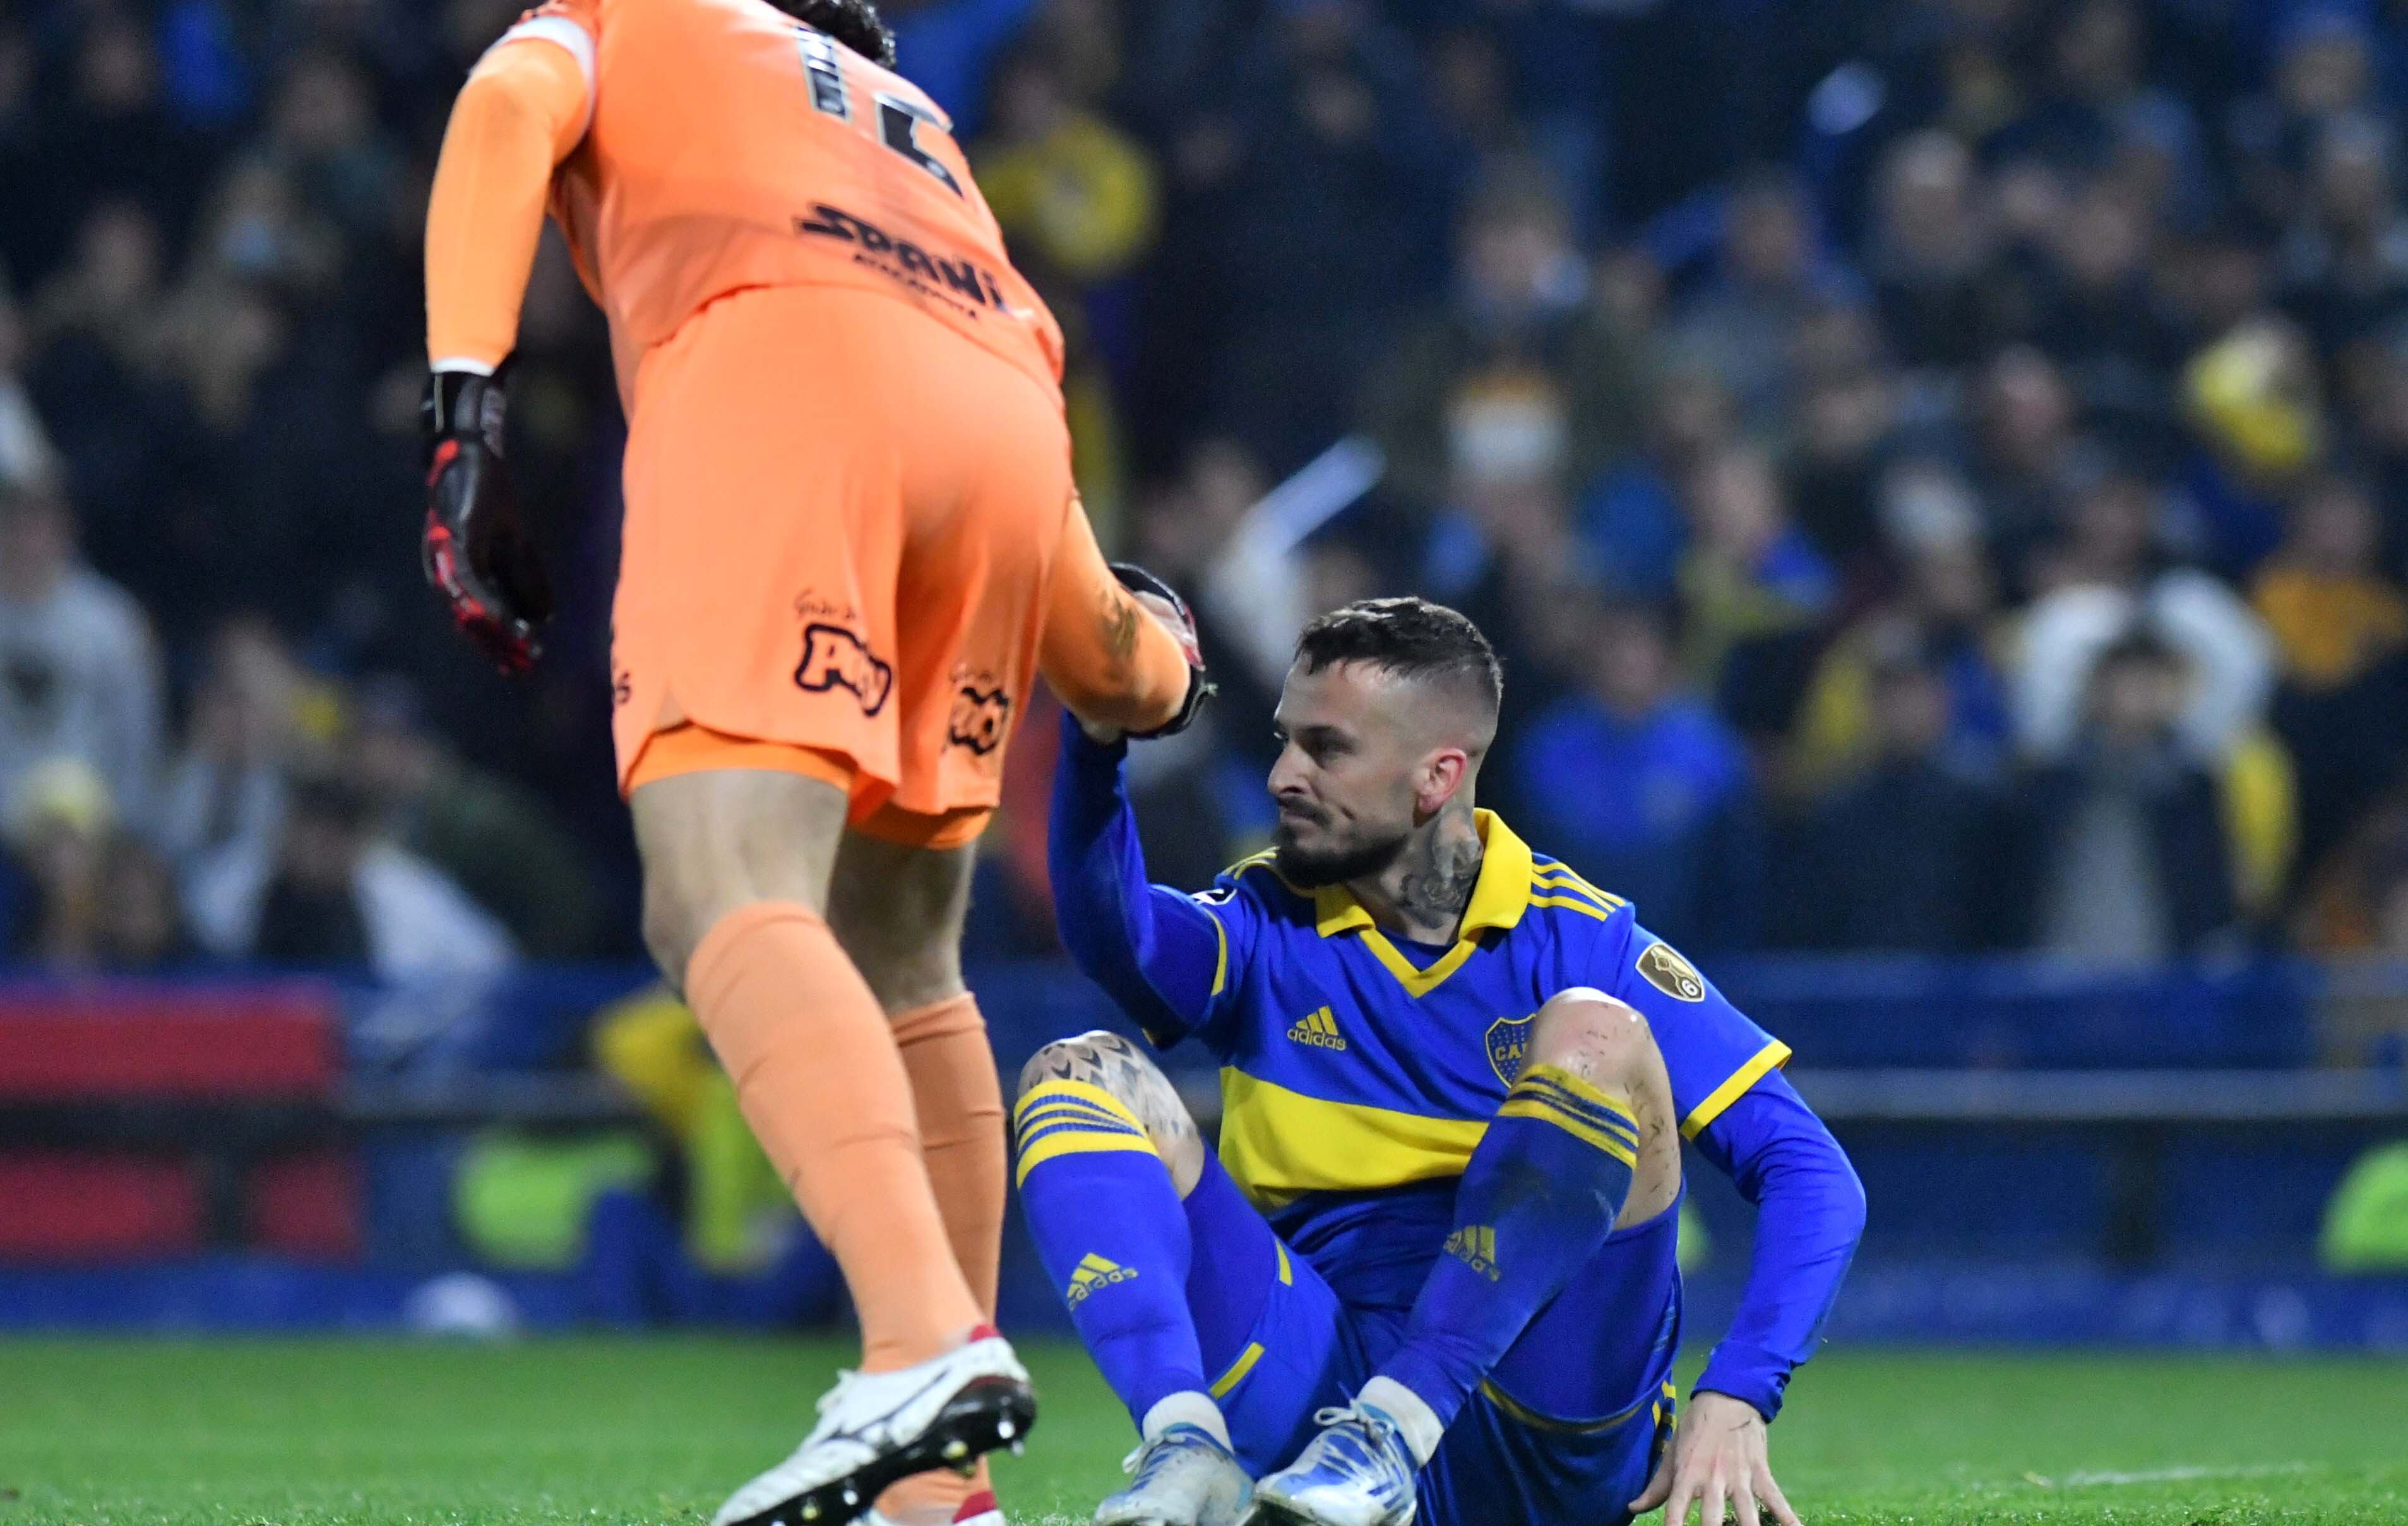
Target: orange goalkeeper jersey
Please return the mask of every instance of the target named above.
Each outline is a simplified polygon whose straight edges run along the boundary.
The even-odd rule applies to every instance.
[[[940,111],[918,87],[759,0],[552,0],[525,15],[490,52],[479,74],[535,43],[559,50],[513,76],[525,110],[546,112],[556,164],[548,201],[586,285],[609,320],[623,388],[631,386],[641,355],[712,299],[744,288],[814,283],[866,287],[901,297],[1052,385],[1060,378],[1061,335],[1053,316],[1008,261],[1000,232]],[[491,366],[511,346],[523,265],[456,297],[430,290],[430,359]],[[430,236],[438,236],[448,189],[439,178]]]

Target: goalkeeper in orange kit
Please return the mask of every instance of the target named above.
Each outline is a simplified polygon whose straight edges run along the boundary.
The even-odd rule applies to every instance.
[[[1095,735],[1161,733],[1185,725],[1207,688],[1182,607],[1142,572],[1106,568],[1071,483],[1056,324],[1016,272],[940,109],[891,68],[891,39],[865,0],[554,0],[526,14],[478,64],[452,113],[427,227],[430,489],[424,560],[462,626],[509,669],[531,663],[551,597],[503,475],[505,380],[524,284],[547,206],[606,316],[629,420],[622,568],[613,611],[614,747],[643,862],[646,943],[695,1010],[763,1145],[844,1272],[863,1325],[864,1372],[839,1381],[798,1451],[732,1497],[719,1522],[762,1522],[954,1519],[1001,1525],[974,1463],[1034,1419],[1026,1375],[991,1324],[1005,1187],[1002,1101],[983,1026],[958,967],[973,843],[995,804],[1006,744],[1039,671]]]

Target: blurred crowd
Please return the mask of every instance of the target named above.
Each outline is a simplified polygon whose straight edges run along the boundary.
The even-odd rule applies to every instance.
[[[1507,717],[1481,799],[1695,950],[2038,951],[2104,965],[2273,948],[2408,954],[2408,3],[2306,0],[892,0],[903,67],[948,107],[1020,263],[1065,320],[1079,478],[1107,540],[1194,592],[1224,696],[1204,727],[1132,765],[1158,877],[1195,885],[1266,833],[1269,713],[1295,632],[1312,612],[1369,593],[1421,592],[1470,612],[1507,659]],[[249,959],[417,972],[631,952],[632,868],[608,765],[605,643],[621,423],[597,322],[556,246],[539,258],[514,381],[513,462],[569,595],[544,669],[515,686],[483,673],[417,584],[420,221],[450,96],[513,0],[34,0],[0,13],[0,919],[10,956],[53,968],[117,970]],[[1047,937],[1039,837],[1049,735],[1026,726],[982,898],[988,947],[1028,951]]]

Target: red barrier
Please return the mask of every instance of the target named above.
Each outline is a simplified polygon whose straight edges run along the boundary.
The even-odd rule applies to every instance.
[[[171,987],[110,985],[0,988],[0,1101],[66,1101],[95,1100],[313,1100],[332,1097],[339,1080],[340,1059],[334,994],[320,986],[294,983],[272,986]]]

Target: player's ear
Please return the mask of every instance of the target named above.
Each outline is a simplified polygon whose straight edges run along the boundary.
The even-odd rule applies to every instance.
[[[1461,748],[1441,748],[1434,751],[1424,762],[1416,803],[1419,814],[1426,818],[1435,813],[1452,799],[1469,777],[1469,762],[1468,754]]]

